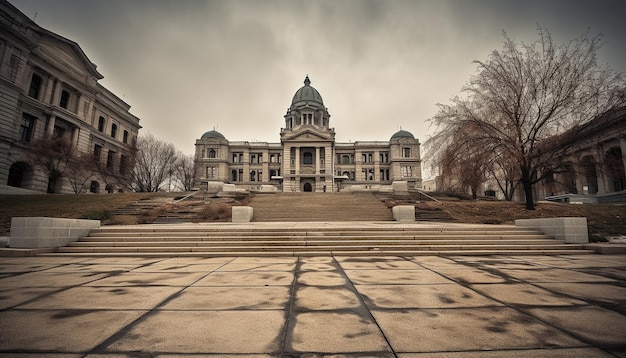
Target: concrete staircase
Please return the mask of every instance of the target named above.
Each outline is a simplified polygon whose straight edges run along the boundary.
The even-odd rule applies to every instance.
[[[593,253],[579,245],[566,244],[535,231],[509,226],[451,224],[403,224],[392,222],[311,222],[305,223],[275,222],[234,225],[229,223],[213,224],[148,225],[132,226],[113,226],[92,230],[89,236],[60,249],[51,255],[171,257],[180,256],[271,256],[356,255],[360,256],[377,255],[411,256],[424,255],[549,255]]]
[[[282,221],[295,221],[299,222],[308,221],[328,222],[339,221],[382,221],[393,220],[392,211],[372,193],[275,193],[273,194],[258,194],[252,198],[249,204],[254,210],[253,221],[269,222]]]

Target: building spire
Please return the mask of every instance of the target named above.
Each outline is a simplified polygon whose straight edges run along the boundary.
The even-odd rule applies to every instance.
[[[305,79],[304,82],[305,86],[309,86],[311,82],[309,79],[308,74],[307,74]]]

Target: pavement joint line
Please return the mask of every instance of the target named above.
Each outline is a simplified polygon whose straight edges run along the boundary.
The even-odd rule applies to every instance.
[[[352,281],[346,273],[342,265],[336,260],[335,256],[332,256],[332,260],[338,267],[341,274],[346,280],[349,287],[351,291],[355,293],[361,305],[367,313],[369,317],[376,326],[378,330],[384,339],[389,349],[395,358],[399,358],[389,339],[382,328],[378,322],[375,318],[370,309],[366,304],[363,298],[360,293],[357,289]],[[404,257],[401,258],[405,259]]]
[[[164,299],[149,310],[137,310],[146,312],[137,318],[111,335],[90,351],[82,357],[83,358],[93,354],[108,354],[107,349],[109,346],[121,338],[138,324],[145,321],[157,311],[161,307],[180,295],[184,291],[195,284],[213,273],[222,267],[236,260],[235,256],[229,261],[224,263],[217,268],[200,277],[196,280],[184,286]],[[156,261],[152,261],[152,264],[163,261],[165,260],[158,260]]]
[[[292,324],[292,316],[295,320],[294,312],[296,291],[298,275],[299,269],[302,264],[301,257],[297,257],[293,272],[293,279],[290,286],[289,295],[289,301],[285,311],[285,321],[283,327],[282,338],[282,343],[280,346],[280,352],[281,356],[286,354],[286,347],[288,339],[289,330],[293,329]]]

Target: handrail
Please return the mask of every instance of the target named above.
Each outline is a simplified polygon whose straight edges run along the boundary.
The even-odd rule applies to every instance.
[[[200,191],[195,191],[191,193],[192,194],[187,195],[184,197],[180,199],[174,201],[174,204],[177,204],[182,201],[198,193]]]
[[[443,202],[442,202],[427,194],[419,190],[417,190],[418,193],[423,195],[432,200],[442,205],[443,205]]]

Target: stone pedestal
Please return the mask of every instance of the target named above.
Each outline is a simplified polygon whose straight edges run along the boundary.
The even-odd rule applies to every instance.
[[[248,206],[233,206],[232,209],[232,222],[235,223],[247,223],[251,221],[253,216],[253,208]]]
[[[392,208],[393,217],[395,221],[404,222],[415,222],[415,207],[412,205],[399,205]]]

